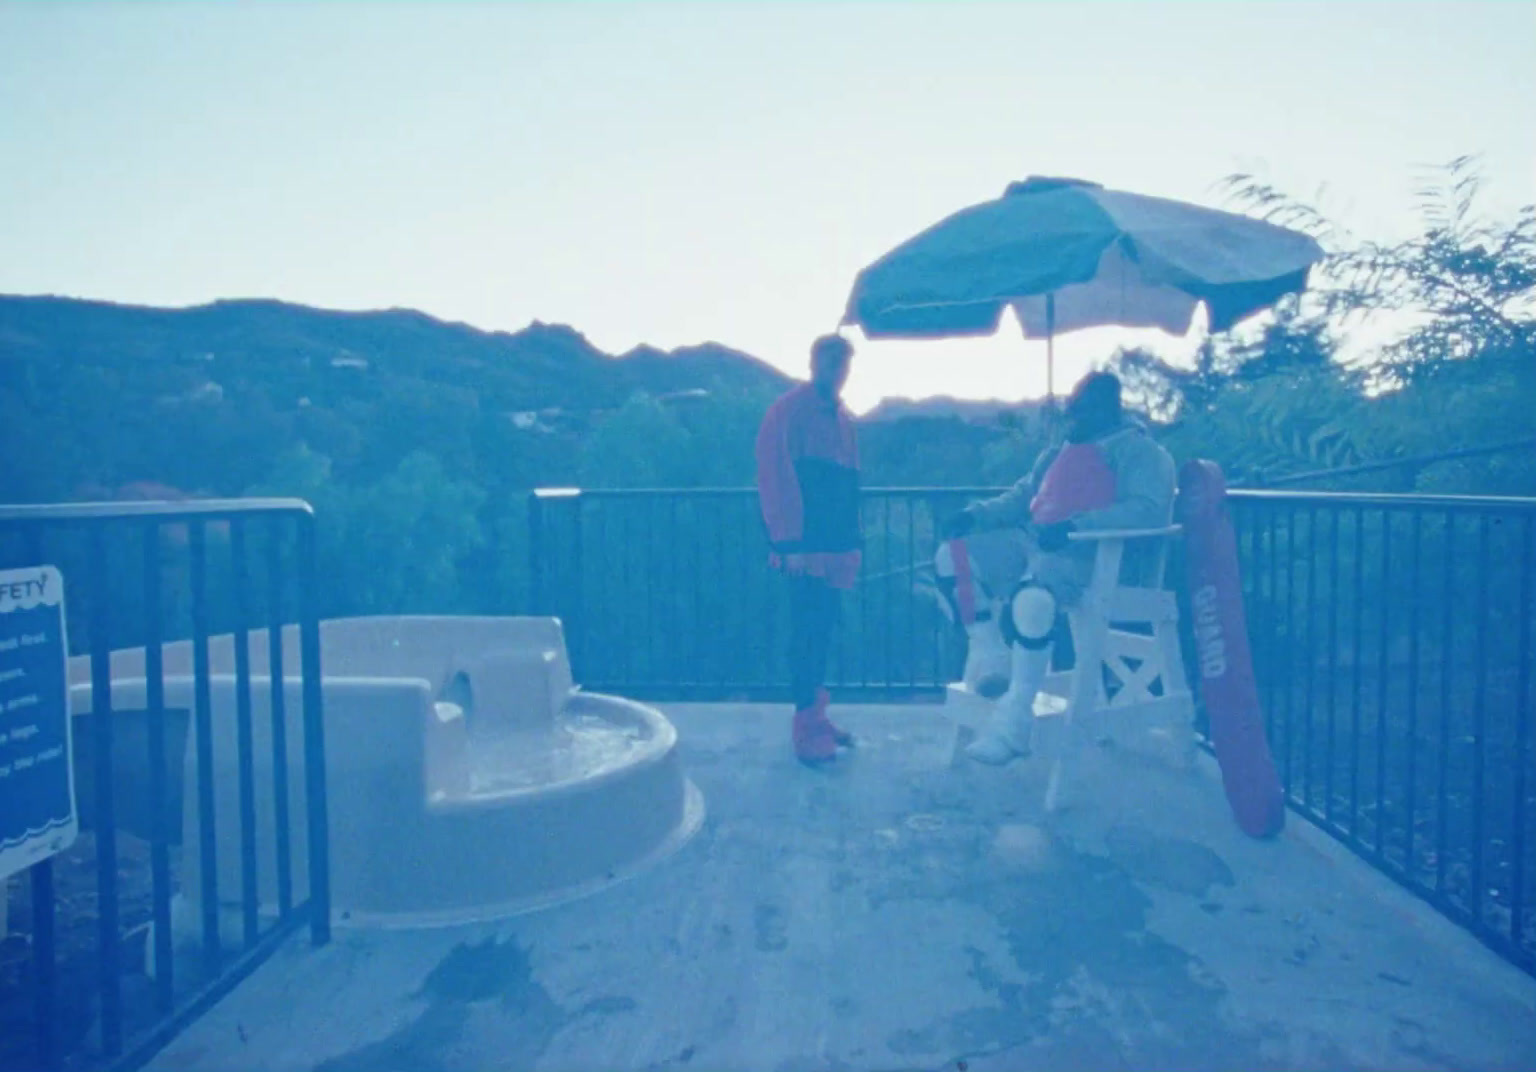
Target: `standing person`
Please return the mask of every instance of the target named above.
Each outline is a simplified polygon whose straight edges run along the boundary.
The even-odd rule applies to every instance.
[[[840,400],[854,350],[849,342],[838,335],[819,337],[811,346],[811,380],[789,391],[768,410],[756,440],[757,486],[761,511],[771,548],[770,565],[786,576],[791,612],[789,663],[794,714],[791,736],[795,754],[803,763],[816,764],[834,760],[838,746],[851,746],[853,737],[832,723],[827,714],[829,695],[824,684],[831,644],[840,612],[841,592],[853,588],[861,562],[860,490],[858,452],[852,416]]]
[[[1066,437],[1043,452],[1028,475],[1000,496],[973,504],[947,522],[934,566],[950,615],[965,624],[970,641],[965,683],[983,696],[999,697],[990,723],[966,751],[977,762],[1000,765],[1030,753],[1034,701],[1046,675],[1060,611],[1078,602],[1091,579],[1096,551],[1091,543],[1070,541],[1072,532],[1157,529],[1171,523],[1176,481],[1175,463],[1141,423],[1123,412],[1121,383],[1112,373],[1095,372],[1081,380],[1066,403]]]

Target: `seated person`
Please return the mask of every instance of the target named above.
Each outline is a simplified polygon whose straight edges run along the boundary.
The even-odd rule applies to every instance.
[[[1051,646],[1060,610],[1078,601],[1091,580],[1096,548],[1088,541],[1069,542],[1071,532],[1150,529],[1171,525],[1176,476],[1174,461],[1139,422],[1123,414],[1120,381],[1112,374],[1099,371],[1080,381],[1067,401],[1065,441],[1044,450],[1028,476],[996,498],[972,504],[946,524],[934,565],[949,615],[965,626],[970,641],[964,682],[975,692],[998,700],[991,722],[966,751],[975,761],[998,765],[1029,753],[1034,702],[1048,670]]]

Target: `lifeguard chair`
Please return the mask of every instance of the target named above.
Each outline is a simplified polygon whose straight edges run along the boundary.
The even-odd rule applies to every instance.
[[[1067,770],[1087,734],[1128,743],[1132,736],[1160,736],[1177,763],[1191,763],[1195,747],[1193,699],[1186,676],[1179,639],[1177,598],[1165,585],[1168,552],[1182,530],[1176,525],[1158,529],[1073,532],[1070,540],[1097,545],[1092,578],[1080,601],[1066,610],[1075,656],[1073,667],[1048,673],[1035,704],[1036,717],[1056,725],[1037,724],[1035,756],[1051,763],[1045,799],[1046,811],[1054,811],[1060,802]],[[990,717],[993,703],[958,682],[947,686],[946,705],[979,722]],[[1138,559],[1136,570],[1125,569],[1131,559]]]

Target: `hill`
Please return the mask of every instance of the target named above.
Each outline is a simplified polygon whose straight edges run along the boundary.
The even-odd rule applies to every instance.
[[[427,450],[451,465],[483,468],[473,441],[521,455],[507,436],[555,437],[573,449],[597,415],[618,409],[635,394],[679,398],[709,395],[767,397],[789,385],[785,375],[749,355],[713,343],[667,352],[645,346],[619,356],[600,351],[574,328],[535,322],[517,333],[487,332],[413,311],[341,312],[265,300],[222,301],[186,309],[164,309],[50,297],[0,296],[0,441],[13,465],[0,479],[0,501],[80,498],[145,480],[212,494],[237,494],[265,476],[281,451],[302,443],[329,456],[341,472],[386,470],[412,449]]]

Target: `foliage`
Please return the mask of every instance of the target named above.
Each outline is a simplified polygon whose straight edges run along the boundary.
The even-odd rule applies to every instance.
[[[1420,192],[1420,233],[1395,243],[1358,240],[1314,208],[1244,174],[1226,182],[1237,203],[1276,222],[1310,232],[1330,251],[1305,299],[1287,301],[1257,335],[1208,339],[1192,368],[1176,368],[1143,351],[1120,352],[1113,361],[1134,397],[1163,424],[1166,443],[1179,455],[1216,457],[1239,479],[1263,480],[1508,442],[1530,436],[1529,412],[1536,403],[1536,209],[1526,206],[1511,221],[1491,221],[1480,212],[1476,162],[1463,157],[1429,176]],[[1536,494],[1536,467],[1528,452],[1400,469],[1367,478],[1377,489]],[[1342,343],[1353,329],[1381,327],[1384,321],[1406,326],[1363,360],[1345,363]]]
[[[516,335],[490,335],[409,313],[336,314],[258,301],[170,312],[45,299],[0,299],[0,446],[9,464],[0,471],[0,500],[27,502],[109,497],[134,481],[151,481],[196,495],[293,494],[316,505],[329,614],[417,609],[501,613],[527,606],[527,495],[534,486],[740,488],[753,482],[752,446],[760,416],[787,381],[758,362],[717,346],[608,358],[570,329],[536,325]],[[1486,218],[1474,163],[1464,158],[1433,175],[1423,191],[1419,233],[1393,243],[1359,240],[1315,209],[1248,175],[1226,183],[1239,206],[1315,234],[1330,252],[1307,294],[1255,326],[1208,339],[1188,367],[1133,349],[1112,357],[1130,397],[1177,459],[1216,458],[1235,483],[1252,483],[1529,437],[1536,400],[1536,211],[1527,206],[1507,221]],[[866,484],[872,486],[974,487],[1009,484],[1027,471],[1047,439],[1040,416],[1026,411],[989,420],[950,407],[867,422],[859,432]],[[1313,487],[1536,495],[1536,463],[1530,450],[1322,480]],[[1364,360],[1344,358],[1355,331],[1386,323],[1403,329]],[[751,525],[725,540],[733,562],[758,561]],[[701,513],[699,527],[726,524]]]
[[[1234,480],[1259,480],[1277,473],[1338,468],[1359,463],[1366,456],[1351,419],[1364,401],[1358,376],[1339,366],[1333,359],[1335,343],[1323,324],[1301,319],[1292,302],[1253,340],[1209,339],[1201,346],[1192,369],[1177,368],[1145,350],[1121,350],[1110,363],[1125,381],[1127,392],[1157,424],[1163,442],[1177,458],[1206,457],[1218,460]]]
[[[598,419],[581,443],[579,458],[580,483],[588,487],[638,488],[743,486],[753,479],[753,448],[759,421],[774,395],[766,392],[733,392],[724,389],[678,404],[668,405],[646,393],[636,393],[619,409]]]
[[[451,475],[434,455],[418,452],[406,456],[391,472],[362,486],[344,487],[332,479],[330,460],[301,446],[283,455],[269,480],[248,490],[250,494],[293,496],[311,501],[319,518],[318,571],[326,579],[323,615],[462,611],[469,586],[461,584],[458,563],[485,542],[479,519],[485,494],[471,482]]]
[[[1324,284],[1313,292],[1325,316],[1343,321],[1403,312],[1417,320],[1414,328],[1376,354],[1380,374],[1392,383],[1433,370],[1449,361],[1495,354],[1521,355],[1528,363],[1536,352],[1536,206],[1523,206],[1512,221],[1492,221],[1480,212],[1481,181],[1475,157],[1462,157],[1425,175],[1418,193],[1421,233],[1393,244],[1358,239],[1311,207],[1248,175],[1232,175],[1225,184],[1238,203],[1273,221],[1307,231],[1332,248],[1324,274]]]

